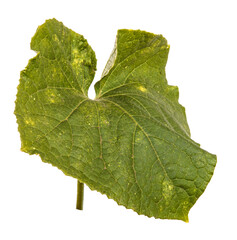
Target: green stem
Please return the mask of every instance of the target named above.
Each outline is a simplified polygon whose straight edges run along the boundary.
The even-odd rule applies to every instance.
[[[77,198],[76,209],[81,210],[83,210],[83,206],[84,190],[84,184],[82,183],[78,180],[77,185]]]

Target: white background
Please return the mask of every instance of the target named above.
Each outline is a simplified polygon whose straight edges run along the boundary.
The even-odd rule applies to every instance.
[[[236,195],[237,171],[236,109],[237,99],[237,10],[236,1],[208,1],[174,0],[154,1],[146,0],[92,1],[88,0],[78,1],[42,1],[8,1],[0,2],[0,72],[0,101],[1,107],[0,132],[0,240],[75,239],[156,239],[220,239],[237,240],[237,199]],[[84,211],[75,211],[76,191],[76,180],[65,175],[56,168],[42,162],[38,156],[30,156],[20,151],[20,139],[13,111],[20,71],[24,69],[29,59],[36,54],[30,50],[30,41],[37,27],[47,19],[55,17],[66,26],[83,35],[95,51],[98,61],[95,81],[98,81],[114,44],[117,28],[140,29],[165,35],[171,47],[167,67],[167,77],[169,84],[179,86],[180,94],[180,103],[185,106],[188,120],[193,139],[201,144],[202,148],[217,155],[218,161],[214,175],[205,192],[190,211],[188,223],[175,220],[161,220],[138,215],[131,210],[127,210],[98,192],[85,189]],[[90,88],[90,97],[94,96],[94,89]]]

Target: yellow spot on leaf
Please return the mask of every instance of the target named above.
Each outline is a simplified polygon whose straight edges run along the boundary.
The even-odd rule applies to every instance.
[[[75,58],[72,63],[73,66],[77,65],[83,62],[83,59]]]
[[[145,87],[141,86],[139,86],[138,89],[143,92],[147,92],[147,89]]]
[[[57,42],[59,42],[59,40],[56,34],[53,35],[53,40]]]
[[[79,54],[79,52],[77,48],[73,48],[72,50],[72,54],[77,55]]]
[[[25,122],[27,125],[31,125],[34,126],[35,124],[35,123],[31,118],[27,118],[26,117]]]
[[[46,92],[48,102],[52,103],[56,103],[57,101],[57,103],[62,101],[60,94],[59,94],[56,92],[50,89]]]
[[[170,180],[165,179],[162,184],[162,194],[165,200],[168,202],[171,198],[173,194],[173,191],[174,187]]]

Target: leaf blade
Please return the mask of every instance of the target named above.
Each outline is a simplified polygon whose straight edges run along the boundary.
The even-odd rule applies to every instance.
[[[97,97],[94,101],[87,98],[87,90],[94,76],[96,60],[94,52],[82,36],[65,27],[58,20],[52,19],[39,27],[31,43],[32,49],[38,52],[37,56],[29,61],[27,68],[22,71],[17,96],[15,112],[22,141],[22,150],[31,154],[39,154],[43,161],[58,167],[66,174],[76,178],[90,187],[104,194],[113,199],[119,204],[150,217],[176,219],[188,221],[188,212],[205,189],[212,176],[216,162],[216,156],[204,151],[191,139],[184,108],[178,102],[178,88],[168,85],[165,74],[165,70],[169,49],[166,39],[162,36],[138,30],[119,30],[115,47],[101,79],[95,86]]]

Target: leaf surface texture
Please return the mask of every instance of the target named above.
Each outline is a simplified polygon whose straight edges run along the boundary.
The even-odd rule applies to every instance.
[[[216,162],[216,156],[207,152],[191,139],[184,108],[178,101],[178,88],[167,84],[165,70],[169,49],[166,39],[162,36],[138,30],[118,30],[115,47],[106,66],[101,80],[95,84],[96,97],[94,101],[87,97],[88,88],[93,80],[96,69],[96,58],[94,52],[82,35],[76,33],[66,27],[55,19],[50,19],[38,28],[31,42],[31,48],[38,54],[30,60],[28,66],[21,73],[20,82],[18,89],[15,111],[22,143],[22,150],[30,154],[38,154],[44,162],[50,163],[62,170],[65,174],[76,178],[87,185],[92,189],[100,192],[115,200],[119,204],[146,216],[165,219],[179,219],[188,222],[188,212],[205,189],[212,176]]]

